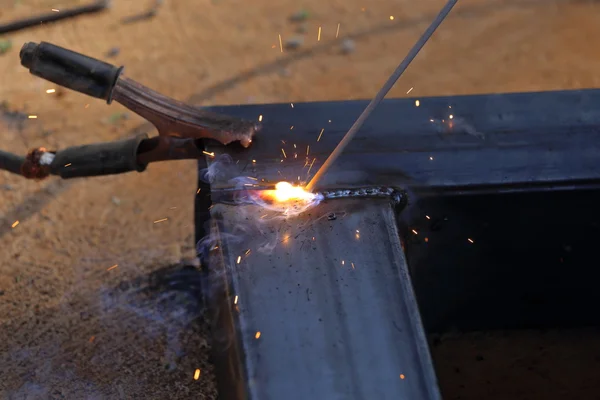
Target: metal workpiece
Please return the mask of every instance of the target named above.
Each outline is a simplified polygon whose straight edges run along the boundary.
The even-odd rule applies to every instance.
[[[203,248],[209,252],[210,297],[212,309],[216,371],[220,384],[220,395],[223,399],[290,400],[323,399],[441,399],[396,225],[396,214],[388,198],[356,198],[325,202],[303,214],[285,219],[261,217],[264,211],[253,205],[234,206],[219,204],[212,206],[212,233],[203,242]]]
[[[399,187],[440,188],[463,187],[467,189],[480,185],[501,186],[540,184],[545,185],[563,181],[580,182],[585,185],[600,181],[600,165],[597,161],[600,151],[600,90],[589,90],[395,99],[384,100],[368,120],[315,189],[388,185]],[[227,106],[211,108],[215,111],[248,119],[261,119],[264,129],[246,152],[210,143],[207,150],[217,156],[227,154],[234,158],[239,175],[249,175],[272,182],[286,180],[291,182],[308,181],[331,153],[368,101],[342,101],[286,104]]]

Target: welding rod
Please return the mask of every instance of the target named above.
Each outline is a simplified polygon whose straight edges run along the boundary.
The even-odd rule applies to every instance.
[[[306,191],[312,191],[319,180],[327,171],[343,151],[344,149],[363,125],[366,120],[374,110],[381,102],[407,68],[430,38],[435,31],[444,20],[459,0],[449,0],[431,24],[409,52],[404,59],[364,110],[326,160],[306,186]]]

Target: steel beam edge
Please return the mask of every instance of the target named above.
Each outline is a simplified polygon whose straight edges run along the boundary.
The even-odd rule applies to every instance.
[[[389,185],[419,189],[448,189],[469,190],[480,185],[506,187],[567,182],[597,186],[600,182],[600,165],[597,161],[600,150],[600,89],[583,90],[438,97],[384,100],[316,189],[341,187]],[[210,107],[211,110],[250,119],[261,119],[263,127],[252,146],[246,150],[210,143],[206,149],[216,155],[227,154],[233,157],[239,175],[249,175],[269,181],[306,181],[325,160],[369,101],[356,100],[306,103],[253,105]],[[310,171],[306,164],[307,156],[310,162],[315,161]]]
[[[212,310],[216,351],[220,359],[216,367],[223,399],[297,400],[316,399],[441,399],[396,224],[396,211],[388,199],[335,199],[322,204],[305,214],[287,220],[277,219],[256,221],[261,211],[254,206],[237,206],[215,205],[212,209],[212,236],[219,239],[211,252],[209,264]],[[241,226],[245,234],[235,237]],[[335,214],[335,219],[326,216]]]

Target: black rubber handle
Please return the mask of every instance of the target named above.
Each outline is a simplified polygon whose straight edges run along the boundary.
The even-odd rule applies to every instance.
[[[138,148],[142,140],[146,139],[147,135],[140,135],[136,137],[119,141],[110,142],[70,147],[57,152],[50,166],[52,173],[66,179],[71,178],[117,174],[134,171],[143,172],[146,168],[147,164],[140,164],[137,160],[137,154]]]
[[[21,64],[30,70],[32,74],[62,86],[96,98],[104,99],[110,104],[112,97],[112,91],[124,67],[118,67],[64,48],[45,42],[38,44],[30,42],[24,45],[20,52]]]

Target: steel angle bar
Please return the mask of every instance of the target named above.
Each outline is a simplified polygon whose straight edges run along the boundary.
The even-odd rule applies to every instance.
[[[209,267],[212,311],[214,325],[217,375],[220,380],[220,396],[225,399],[295,400],[318,399],[441,399],[396,225],[396,208],[389,200],[373,198],[349,199],[340,198],[325,202],[304,214],[289,219],[261,218],[262,211],[252,205],[234,206],[217,204],[212,207],[212,236]]]
[[[369,119],[316,189],[373,185],[385,185],[436,188],[460,187],[462,191],[479,185],[502,186],[538,184],[544,185],[558,182],[562,187],[569,182],[584,185],[597,185],[600,181],[600,165],[597,161],[600,150],[600,90],[590,90],[459,96],[384,100]],[[233,157],[239,174],[251,175],[267,181],[307,181],[332,151],[369,101],[342,101],[334,102],[255,105],[213,107],[213,111],[234,115],[247,119],[262,119],[263,129],[249,149],[241,151],[210,143],[207,150],[216,155],[227,153]]]

